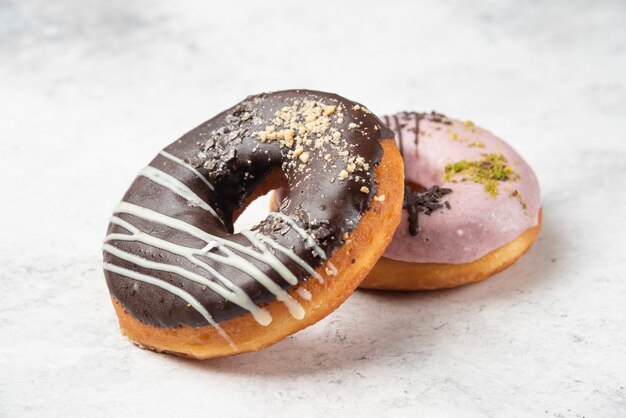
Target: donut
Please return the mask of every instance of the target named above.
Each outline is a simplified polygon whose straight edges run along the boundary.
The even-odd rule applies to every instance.
[[[334,94],[304,90],[289,90],[251,96],[200,125],[163,149],[136,177],[111,217],[103,247],[103,269],[122,333],[138,346],[152,350],[201,359],[258,351],[315,322],[332,312],[350,295],[381,256],[401,220],[404,178],[403,163],[391,131],[365,107]],[[251,229],[235,232],[233,222],[253,199],[280,186],[287,193],[280,207]]]
[[[383,256],[359,287],[370,289],[401,290],[423,290],[449,288],[483,280],[516,262],[534,243],[541,229],[541,209],[539,184],[532,169],[513,148],[491,133],[468,121],[462,122],[434,112],[428,113],[404,112],[383,117],[386,125],[392,129],[405,163],[406,186],[402,220]]]

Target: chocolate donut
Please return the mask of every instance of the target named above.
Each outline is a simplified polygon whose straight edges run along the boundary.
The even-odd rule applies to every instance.
[[[104,245],[104,272],[123,332],[137,344],[155,350],[201,358],[215,357],[260,349],[322,318],[339,305],[353,290],[383,252],[401,218],[403,166],[391,131],[366,108],[334,94],[303,90],[290,90],[252,96],[200,125],[163,149],[139,174],[113,212]],[[282,185],[286,193],[280,208],[251,229],[233,233],[233,222],[244,207],[258,195]]]

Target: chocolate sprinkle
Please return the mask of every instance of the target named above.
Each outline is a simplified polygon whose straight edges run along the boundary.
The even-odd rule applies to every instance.
[[[417,236],[419,232],[418,213],[422,212],[426,215],[430,216],[433,211],[443,208],[452,209],[448,200],[443,203],[440,203],[442,197],[452,192],[451,188],[442,188],[434,184],[431,188],[419,191],[412,191],[409,186],[405,186],[404,204],[403,208],[407,209],[409,216],[409,233],[413,236]]]

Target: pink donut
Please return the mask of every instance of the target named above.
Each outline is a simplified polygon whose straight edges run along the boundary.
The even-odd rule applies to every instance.
[[[449,287],[483,279],[515,262],[530,246],[539,232],[541,220],[540,188],[533,170],[513,148],[491,133],[468,121],[464,122],[435,113],[403,112],[382,118],[395,133],[398,146],[404,158],[406,182],[428,188],[419,192],[407,190],[402,221],[379,264],[365,281],[361,287],[391,289],[417,289]],[[478,261],[482,261],[481,272],[472,271]],[[445,279],[440,277],[443,270],[447,271]],[[527,237],[523,240],[512,246],[520,237]],[[416,271],[414,266],[423,267]]]

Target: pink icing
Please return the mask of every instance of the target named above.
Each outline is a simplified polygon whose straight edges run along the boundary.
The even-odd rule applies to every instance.
[[[530,167],[514,149],[491,133],[466,122],[426,114],[420,119],[419,113],[402,113],[384,117],[385,122],[396,134],[396,139],[404,157],[406,180],[428,187],[435,185],[450,188],[454,191],[441,199],[450,202],[451,209],[442,208],[433,212],[430,216],[420,213],[418,219],[420,229],[418,236],[410,236],[407,211],[403,209],[403,218],[384,257],[407,262],[460,264],[473,261],[513,240],[529,228],[537,225],[540,206],[540,189],[536,176]],[[484,185],[470,181],[454,183],[444,181],[444,171],[447,164],[465,160],[481,160],[484,154],[501,154],[508,160],[508,164],[521,178],[497,183],[500,191],[494,199],[484,190]],[[516,189],[526,204],[526,209],[519,198],[511,195]],[[416,124],[419,120],[419,140],[416,142]],[[478,140],[485,147],[475,146]]]

